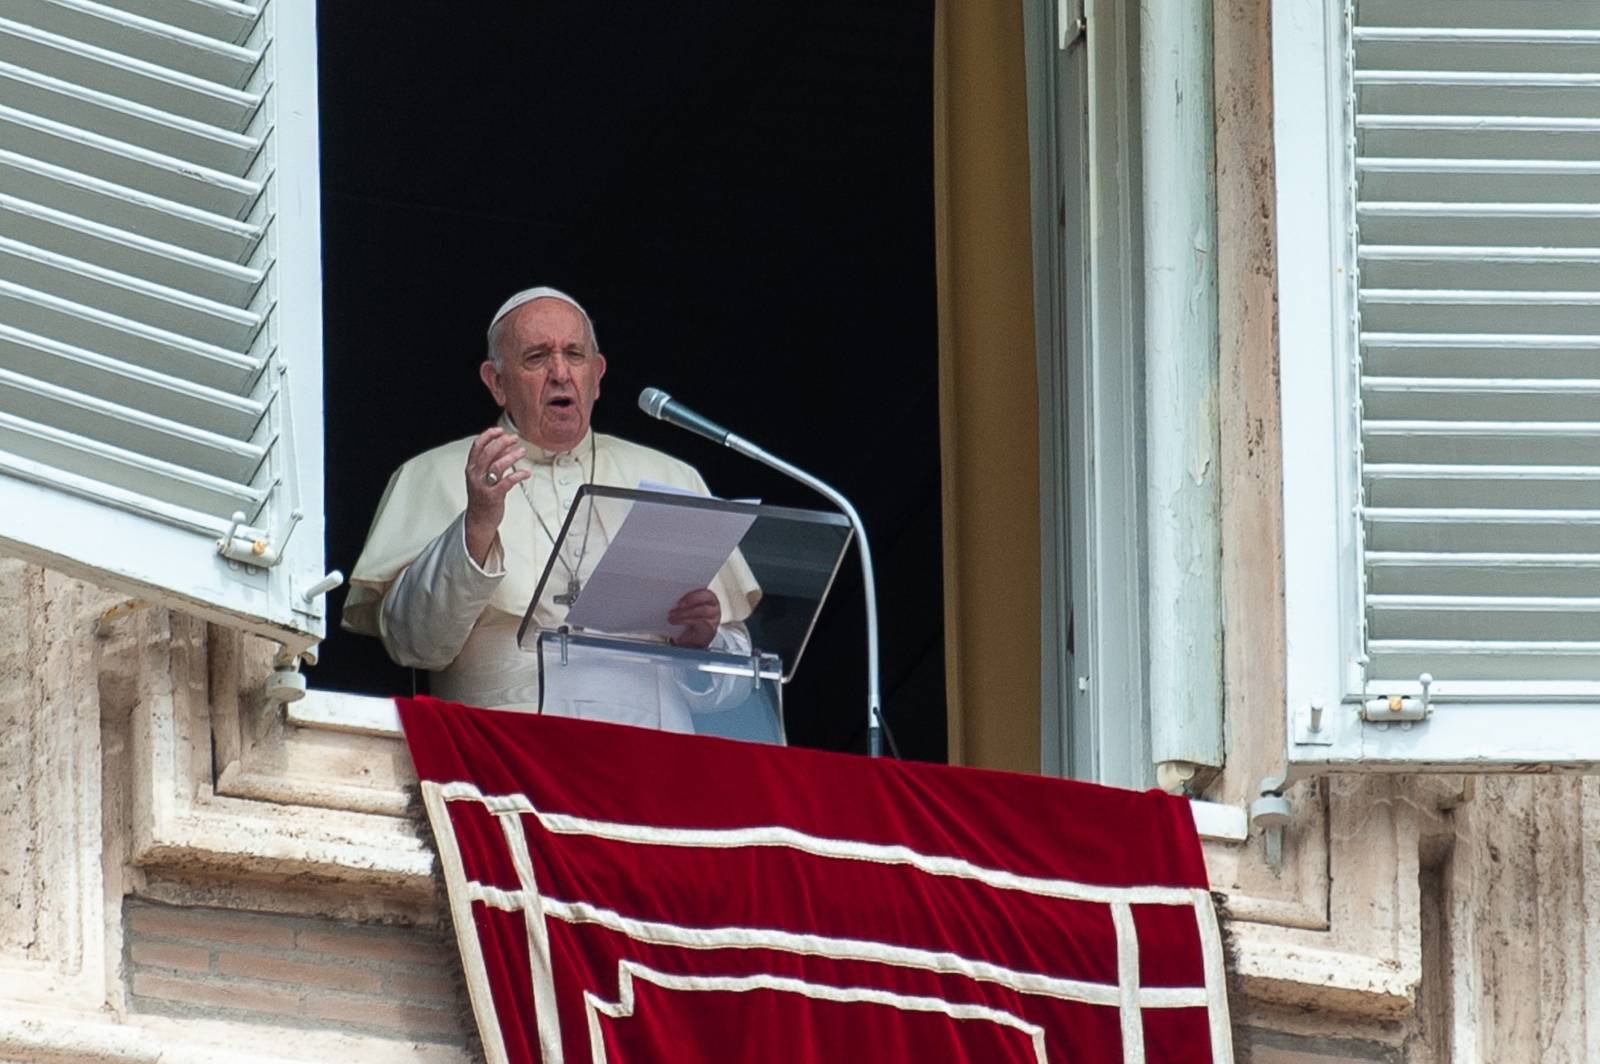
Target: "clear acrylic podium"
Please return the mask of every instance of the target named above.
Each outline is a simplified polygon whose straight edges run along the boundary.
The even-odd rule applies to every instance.
[[[848,520],[841,514],[654,491],[585,485],[578,493],[556,537],[556,544],[518,631],[519,648],[537,657],[540,712],[779,744],[785,741],[781,689],[793,676],[853,535]],[[679,597],[708,583],[721,602],[723,619],[709,648],[678,647],[669,640],[681,629],[666,622],[666,611]],[[681,575],[696,568],[715,577],[685,585]],[[721,554],[717,541],[737,535],[732,555]]]

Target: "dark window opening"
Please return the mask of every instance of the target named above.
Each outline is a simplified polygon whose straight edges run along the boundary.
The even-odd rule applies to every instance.
[[[932,147],[932,3],[897,0],[832,0],[796,6],[721,1],[693,6],[585,3],[402,5],[375,19],[368,4],[322,4],[318,24],[322,132],[328,565],[350,571],[389,473],[408,456],[488,426],[497,411],[476,376],[489,314],[511,292],[538,282],[569,290],[589,308],[609,362],[594,427],[673,453],[699,467],[716,493],[821,509],[825,501],[779,475],[638,413],[634,401],[642,386],[657,386],[843,489],[864,513],[878,565],[886,710],[905,756],[944,760],[945,741]],[[864,633],[858,565],[852,552],[786,701],[790,742],[832,749],[864,749]],[[388,661],[377,641],[331,628],[310,682],[327,690],[409,692],[411,676]],[[329,596],[336,619],[343,592]]]

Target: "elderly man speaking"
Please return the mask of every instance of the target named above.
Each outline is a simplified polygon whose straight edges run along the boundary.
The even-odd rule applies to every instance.
[[[571,295],[540,286],[515,294],[498,309],[488,328],[488,356],[480,367],[480,377],[502,412],[499,422],[478,435],[439,446],[406,462],[390,480],[353,573],[342,622],[347,630],[379,636],[392,659],[404,666],[433,670],[432,692],[440,697],[487,707],[540,709],[538,662],[516,645],[516,632],[580,485],[587,483],[634,488],[647,480],[706,495],[705,482],[691,466],[658,451],[590,430],[590,417],[607,367],[590,317]],[[685,681],[678,670],[647,665],[622,670],[610,664],[577,662],[544,691],[543,711],[691,731],[689,710],[716,693]],[[761,595],[753,576],[737,553],[708,588],[687,593],[668,614],[676,645],[748,653],[751,645],[742,625]],[[601,507],[589,507],[567,538],[550,577],[575,591],[588,578],[615,532]],[[544,627],[558,626],[563,617],[539,616]]]

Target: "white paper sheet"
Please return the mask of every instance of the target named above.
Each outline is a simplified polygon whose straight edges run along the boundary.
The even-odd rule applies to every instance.
[[[634,503],[566,616],[568,625],[600,632],[675,635],[681,627],[667,622],[668,613],[686,593],[708,587],[753,524],[755,515],[679,506],[639,500]],[[693,494],[647,482],[639,486],[645,490],[665,490],[677,494]]]

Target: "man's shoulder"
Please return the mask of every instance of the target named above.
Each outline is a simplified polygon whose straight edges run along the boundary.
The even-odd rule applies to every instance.
[[[401,472],[415,475],[428,473],[436,469],[447,469],[459,475],[464,465],[467,454],[477,436],[467,436],[438,445],[408,459],[400,467]]]
[[[612,459],[631,468],[637,468],[649,478],[674,482],[678,480],[699,481],[701,476],[692,465],[665,452],[608,434],[598,434],[599,443],[608,451]]]

